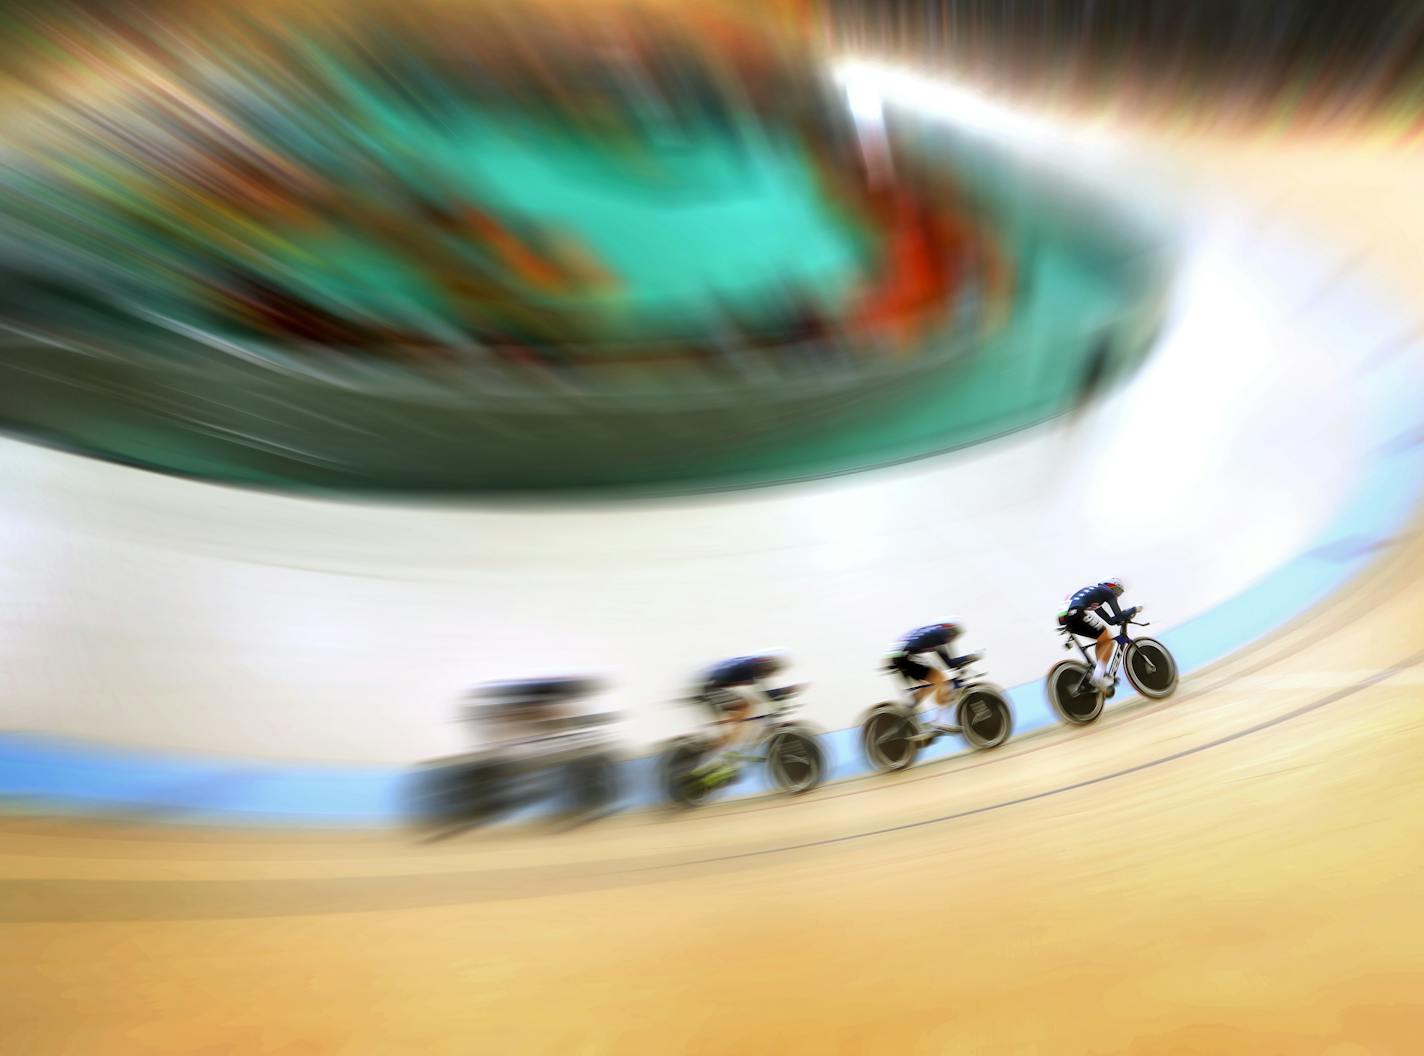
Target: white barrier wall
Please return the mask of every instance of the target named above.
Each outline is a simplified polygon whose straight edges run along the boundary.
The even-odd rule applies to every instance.
[[[1237,592],[1315,537],[1380,441],[1358,381],[1365,361],[1399,324],[1341,273],[1343,254],[1297,243],[1249,218],[1219,218],[1187,247],[1174,325],[1141,375],[1081,422],[1057,424],[955,456],[809,485],[685,501],[535,509],[396,506],[296,499],[175,480],[5,441],[0,449],[0,726],[152,747],[296,759],[409,761],[455,750],[466,736],[451,720],[461,690],[486,679],[594,669],[617,680],[609,701],[632,712],[631,736],[643,743],[684,728],[694,717],[668,704],[703,662],[772,645],[793,653],[796,675],[817,685],[810,706],[827,727],[843,726],[890,688],[877,663],[892,639],[911,626],[956,615],[968,623],[967,647],[988,649],[987,672],[1005,686],[1039,677],[1061,653],[1051,625],[1064,593],[1103,575],[1123,575],[1160,629],[1184,621]]]

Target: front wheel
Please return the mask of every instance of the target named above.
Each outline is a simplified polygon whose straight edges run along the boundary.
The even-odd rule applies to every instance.
[[[1013,723],[1012,712],[1008,702],[1000,689],[980,682],[968,687],[957,710],[957,720],[965,740],[973,748],[983,750],[997,748],[1008,740],[1012,732]]]
[[[1078,661],[1064,660],[1053,667],[1046,681],[1047,696],[1052,707],[1064,722],[1075,725],[1086,725],[1096,721],[1102,712],[1104,701],[1103,695],[1089,680],[1090,672],[1086,665]]]
[[[876,707],[862,724],[861,733],[862,750],[868,764],[878,772],[892,772],[906,769],[914,762],[920,747],[919,726],[904,708],[891,704],[884,704]]]
[[[1128,680],[1139,694],[1150,699],[1162,699],[1172,694],[1178,683],[1178,671],[1174,658],[1163,644],[1152,638],[1137,638],[1127,646],[1124,661],[1124,667]]]
[[[779,791],[789,794],[802,794],[817,786],[824,780],[826,768],[825,755],[816,737],[807,730],[796,728],[785,728],[775,731],[767,743],[766,756],[767,775],[772,785]]]

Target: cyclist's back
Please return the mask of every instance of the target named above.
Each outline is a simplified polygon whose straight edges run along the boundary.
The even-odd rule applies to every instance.
[[[779,669],[780,665],[773,657],[757,655],[733,657],[714,664],[705,673],[702,680],[704,692],[754,685],[769,677]]]
[[[954,624],[938,623],[916,628],[903,636],[898,643],[898,651],[907,656],[916,656],[947,647],[958,634],[958,629]]]
[[[1081,588],[1068,598],[1066,605],[1067,611],[1078,611],[1095,609],[1105,604],[1112,610],[1117,610],[1117,594],[1107,581]]]

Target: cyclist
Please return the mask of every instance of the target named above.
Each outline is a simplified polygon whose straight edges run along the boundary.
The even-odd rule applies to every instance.
[[[1121,625],[1141,611],[1142,607],[1123,610],[1118,601],[1125,589],[1121,578],[1113,578],[1081,589],[1067,599],[1064,611],[1059,614],[1059,624],[1075,634],[1096,639],[1096,662],[1091,680],[1095,687],[1106,694],[1111,694],[1113,687],[1107,676],[1106,669],[1112,655],[1115,635],[1110,625]]]
[[[707,670],[701,679],[696,699],[713,711],[715,723],[724,728],[711,747],[709,757],[694,773],[699,777],[726,766],[735,767],[738,748],[744,737],[745,721],[757,714],[754,706],[766,704],[769,689],[764,682],[785,668],[785,661],[777,655],[764,654],[736,657],[719,662]]]
[[[950,652],[950,647],[963,630],[957,623],[946,622],[918,627],[902,637],[887,658],[887,667],[900,673],[913,683],[920,684],[911,692],[916,706],[933,690],[936,710],[948,707],[951,685],[947,670],[977,661],[981,654],[969,654],[954,658]],[[927,663],[932,658],[938,658],[943,667]]]

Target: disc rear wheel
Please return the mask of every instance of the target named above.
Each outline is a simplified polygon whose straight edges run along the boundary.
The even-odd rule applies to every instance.
[[[1089,681],[1089,670],[1082,662],[1066,660],[1056,665],[1049,674],[1046,687],[1050,704],[1063,721],[1076,725],[1087,725],[1097,720],[1103,710],[1104,696]]]
[[[767,773],[772,785],[780,791],[790,794],[801,794],[817,786],[825,777],[825,761],[822,749],[814,737],[801,730],[785,729],[775,733],[768,742],[766,760]]]
[[[862,728],[862,750],[869,765],[878,772],[889,772],[903,770],[912,764],[919,751],[918,728],[915,722],[899,708],[886,707],[875,711],[866,720]]]
[[[694,773],[706,756],[706,749],[698,743],[684,742],[675,745],[665,754],[662,765],[662,783],[664,791],[670,801],[679,806],[688,807],[697,806],[707,798],[711,789],[694,777]]]

